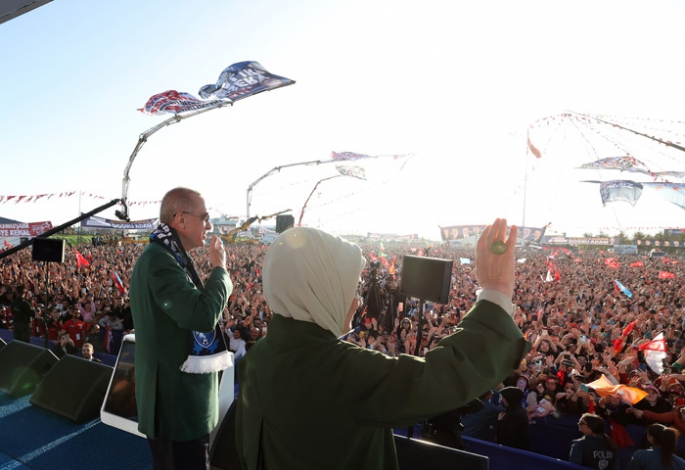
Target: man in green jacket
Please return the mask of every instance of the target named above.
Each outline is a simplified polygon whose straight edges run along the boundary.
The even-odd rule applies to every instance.
[[[357,246],[316,229],[297,227],[284,231],[269,249],[262,270],[265,297],[274,314],[267,336],[252,347],[239,364],[240,391],[236,422],[237,449],[244,469],[398,469],[398,464],[392,432],[392,427],[406,427],[464,404],[501,382],[517,366],[530,347],[511,317],[514,282],[514,250],[518,230],[513,226],[507,238],[507,220],[497,219],[493,225],[486,228],[478,242],[476,261],[478,280],[483,289],[476,304],[460,323],[457,331],[443,340],[423,358],[405,355],[395,358],[339,340],[339,336],[346,331],[359,304],[355,294],[365,262]]]
[[[185,188],[177,188],[168,192],[161,202],[160,225],[151,235],[151,242],[137,261],[132,274],[130,294],[136,339],[135,374],[139,430],[148,437],[155,469],[209,469],[208,447],[209,434],[218,422],[218,371],[226,367],[230,358],[221,335],[216,336],[218,321],[227,303],[233,287],[226,269],[226,255],[221,240],[214,235],[209,246],[212,271],[203,284],[187,251],[204,246],[211,225],[204,200],[198,192]]]

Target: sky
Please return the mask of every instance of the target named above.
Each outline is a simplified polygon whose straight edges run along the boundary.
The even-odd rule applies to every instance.
[[[50,220],[55,226],[122,195],[123,172],[140,135],[169,116],[147,116],[137,111],[153,95],[170,89],[196,94],[200,87],[214,82],[228,64],[256,60],[270,72],[296,80],[294,85],[258,95],[165,128],[150,137],[132,164],[128,197],[133,221],[158,216],[158,202],[166,191],[179,185],[201,190],[213,215],[246,216],[246,188],[272,169],[296,163],[329,160],[332,151],[373,155],[412,155],[406,159],[380,158],[366,161],[367,181],[342,177],[316,183],[337,173],[332,164],[286,167],[254,186],[250,215],[264,216],[288,209],[302,223],[336,233],[414,233],[437,240],[440,226],[489,223],[496,217],[506,217],[510,223],[538,227],[551,222],[551,230],[576,236],[582,233],[654,232],[663,227],[684,227],[681,209],[646,191],[634,207],[626,203],[601,204],[598,186],[581,180],[629,179],[619,175],[576,169],[580,164],[626,151],[662,170],[685,170],[685,155],[607,130],[595,135],[572,124],[540,125],[541,119],[569,111],[614,117],[627,124],[672,129],[679,140],[685,99],[682,83],[685,5],[676,1],[452,1],[356,0],[345,1],[205,0],[191,3],[176,0],[114,1],[57,0],[0,26],[0,104],[0,196],[75,193],[72,197],[44,198],[34,203],[0,203],[0,216],[27,222]],[[544,155],[538,160],[527,153],[526,134]],[[114,207],[100,214],[114,219]]]

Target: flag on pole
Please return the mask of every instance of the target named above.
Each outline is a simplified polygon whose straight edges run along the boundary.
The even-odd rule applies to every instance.
[[[8,239],[4,239],[4,246],[6,247],[13,248],[13,245],[6,240]]]
[[[336,165],[336,170],[342,175],[347,176],[351,176],[359,179],[366,180],[365,169],[359,166],[343,165]]]
[[[229,104],[229,102],[224,100],[201,100],[190,94],[183,92],[179,92],[175,90],[170,90],[154,95],[148,100],[143,109],[137,109],[145,114],[151,115],[168,113],[169,114],[177,114],[190,111],[194,111],[217,105],[224,103]]]
[[[269,72],[257,62],[253,61],[245,61],[230,65],[223,70],[215,84],[204,85],[199,91],[200,98],[209,99],[215,99],[235,101],[263,92],[290,85],[295,83],[295,81]]]
[[[647,365],[655,372],[659,374],[663,373],[663,361],[666,357],[666,345],[663,333],[659,333],[653,340],[638,346],[639,350],[643,351]]]
[[[77,262],[77,267],[81,267],[82,266],[86,267],[90,266],[88,261],[79,251],[75,249],[76,258]]]
[[[632,292],[628,289],[621,283],[617,280],[614,280],[615,287],[617,287],[619,291],[620,291],[626,295],[627,297],[632,298]]]
[[[591,383],[587,384],[587,387],[595,390],[600,397],[611,396],[617,396],[620,400],[629,405],[635,404],[648,395],[648,393],[640,389],[619,384],[620,385],[615,385],[604,375],[599,379]]]
[[[112,271],[112,274],[111,274],[114,284],[121,294],[125,294],[125,289],[121,280],[119,276],[116,272],[117,271]]]
[[[541,158],[541,153],[533,144],[530,139],[529,131],[528,130],[527,137],[527,143],[530,150],[533,155],[537,158]]]
[[[370,155],[354,153],[352,152],[342,152],[338,153],[333,151],[331,155],[331,161],[349,161],[365,159],[372,158]]]

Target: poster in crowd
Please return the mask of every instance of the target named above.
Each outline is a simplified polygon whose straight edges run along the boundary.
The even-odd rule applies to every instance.
[[[30,238],[39,236],[53,228],[52,223],[48,221],[43,222],[23,223],[10,223],[0,224],[0,237],[19,237]]]
[[[665,237],[677,237],[683,235],[685,235],[685,228],[674,228],[670,229],[664,229],[663,233]]]
[[[371,239],[380,240],[390,240],[405,241],[416,240],[419,238],[417,234],[398,235],[394,234],[388,234],[367,232],[367,238]]]
[[[638,246],[657,247],[674,247],[678,248],[685,247],[685,242],[679,241],[660,240],[654,239],[646,239],[642,240],[637,240],[633,242]]]
[[[139,221],[126,221],[114,220],[96,216],[92,216],[85,219],[81,222],[81,227],[88,228],[113,229],[118,230],[154,230],[158,224],[158,218],[138,220]]]
[[[485,229],[486,225],[459,225],[455,226],[440,226],[442,240],[444,241],[465,239],[474,236],[479,236],[481,232]],[[541,243],[546,229],[546,227],[519,227],[519,238],[532,242]]]

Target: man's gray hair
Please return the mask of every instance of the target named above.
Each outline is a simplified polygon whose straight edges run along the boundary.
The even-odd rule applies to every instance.
[[[190,197],[194,195],[195,196],[201,197],[201,194],[197,191],[183,187],[177,187],[167,192],[163,198],[161,203],[160,214],[160,223],[171,224],[172,221],[175,214],[182,211],[188,211],[190,208]]]

